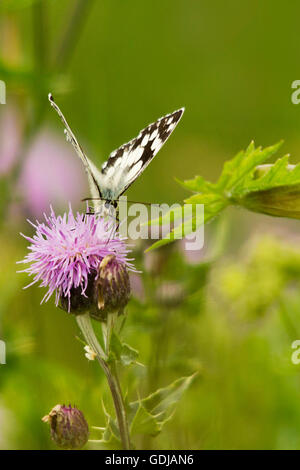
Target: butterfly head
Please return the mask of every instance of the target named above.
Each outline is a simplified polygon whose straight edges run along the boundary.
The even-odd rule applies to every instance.
[[[104,204],[105,208],[108,210],[109,210],[111,206],[115,209],[117,209],[118,205],[118,201],[116,201],[106,200]]]
[[[118,201],[116,200],[112,200],[106,199],[102,204],[102,210],[100,210],[100,214],[101,212],[104,217],[109,217],[109,219],[116,220],[117,222],[118,218]]]

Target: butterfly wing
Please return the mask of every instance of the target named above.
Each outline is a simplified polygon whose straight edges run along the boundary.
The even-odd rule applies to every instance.
[[[97,211],[103,209],[103,200],[114,201],[126,190],[145,169],[172,133],[182,116],[184,108],[178,110],[161,118],[148,126],[140,132],[138,136],[111,153],[108,159],[102,166],[101,171],[88,159],[77,140],[60,109],[55,102],[52,95],[48,95],[51,106],[55,109],[64,125],[67,139],[73,146],[77,154],[83,163],[88,177],[92,197],[94,200],[94,206]]]
[[[146,168],[174,130],[182,116],[184,107],[172,113],[165,116],[141,130],[138,136],[111,153],[107,161],[102,165],[101,176],[105,178],[103,188],[101,185],[102,197],[111,200],[116,200],[135,180]]]
[[[52,107],[55,109],[64,125],[65,129],[64,131],[67,139],[72,145],[83,164],[88,177],[91,194],[95,201],[95,208],[98,210],[102,205],[102,201],[98,198],[102,198],[102,195],[100,187],[104,184],[103,180],[103,176],[93,163],[87,157],[82,149],[70,127],[63,114],[58,106],[55,102],[51,93],[49,93],[48,98]]]

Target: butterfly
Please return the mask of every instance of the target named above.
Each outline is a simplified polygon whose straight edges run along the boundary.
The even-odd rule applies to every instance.
[[[56,110],[65,127],[64,133],[73,146],[77,154],[83,163],[88,176],[91,194],[94,201],[95,210],[101,212],[104,206],[108,211],[112,208],[116,209],[118,205],[118,199],[147,167],[174,130],[182,116],[184,108],[179,109],[159,119],[142,130],[140,132],[137,137],[124,144],[110,154],[108,159],[99,170],[85,154],[68,124],[63,114],[58,106],[55,102],[51,93],[49,93],[48,98],[52,107]]]

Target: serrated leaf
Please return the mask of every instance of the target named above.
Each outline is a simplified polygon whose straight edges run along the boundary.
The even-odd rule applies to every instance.
[[[200,223],[194,216],[188,221],[181,222],[183,218],[183,206],[175,211],[174,222],[175,227],[166,234],[163,239],[155,242],[147,251],[157,248],[188,235],[198,229],[201,225],[210,221],[222,212],[227,206],[231,204],[244,206],[250,210],[277,216],[300,218],[300,164],[293,167],[288,164],[288,156],[278,159],[274,165],[269,165],[262,171],[263,163],[276,153],[283,142],[275,144],[264,149],[255,147],[252,141],[245,151],[241,151],[232,159],[225,163],[219,179],[215,184],[205,181],[203,177],[199,176],[183,182],[178,181],[182,186],[196,194],[186,199],[184,204],[204,204],[204,218]],[[151,221],[148,225],[162,225],[168,223],[171,211],[159,218]],[[281,193],[276,192],[275,188],[281,188]]]
[[[145,398],[141,401],[144,407],[150,412],[155,415],[159,413],[164,412],[172,405],[178,402],[182,395],[187,389],[190,385],[194,379],[197,373],[187,377],[183,377],[176,380],[168,386],[160,389]]]
[[[236,157],[224,164],[222,173],[216,185],[219,191],[221,190],[227,193],[237,190],[238,187],[243,185],[244,178],[254,173],[256,167],[264,162],[274,155],[282,144],[281,142],[263,149],[261,147],[255,148],[254,144],[252,141],[247,149],[238,153]]]
[[[122,342],[114,330],[113,330],[110,342],[110,356],[109,360],[115,360],[121,362],[125,366],[135,363],[139,355],[138,351],[127,344]]]
[[[203,218],[193,217],[174,227],[164,238],[159,240],[150,246],[146,251],[147,252],[172,242],[177,239],[181,239],[198,230],[202,225],[207,223],[219,215],[228,203],[225,198],[224,198],[218,194],[212,193],[208,194],[197,194],[185,200],[185,204],[190,204],[194,205],[199,204],[204,204],[204,211]]]
[[[240,195],[242,196],[250,192],[259,191],[263,191],[265,190],[283,186],[292,186],[300,184],[300,164],[294,165],[289,165],[289,157],[288,155],[278,159],[273,165],[262,165],[257,168],[252,178],[248,180],[244,188],[240,191]]]
[[[132,435],[139,434],[147,434],[153,436],[157,435],[161,430],[163,426],[172,416],[176,405],[193,380],[196,374],[191,376],[181,378],[176,380],[168,386],[160,389],[143,399],[131,403],[127,406],[131,412],[129,422]]]
[[[100,428],[94,427],[94,429],[100,430],[102,434],[102,438],[98,440],[89,440],[90,444],[95,444],[97,449],[102,450],[115,450],[124,449],[121,442],[119,430],[118,426],[116,422],[110,415],[106,409],[103,402],[102,404],[104,413],[106,421],[106,428]]]
[[[187,189],[194,192],[209,192],[214,185],[211,183],[205,180],[203,177],[199,176],[195,176],[193,179],[189,180],[182,181],[176,178],[175,179],[180,185],[186,189]]]
[[[112,435],[118,440],[120,440],[120,436],[119,429],[116,422],[110,415],[106,409],[104,403],[102,403],[102,405],[106,420],[106,427],[103,432],[102,439],[106,440],[110,440],[111,435]]]
[[[133,436],[141,434],[145,435],[149,435],[153,437],[157,435],[161,431],[163,424],[157,420],[155,416],[148,412],[144,406],[141,403],[137,411],[136,415],[134,417],[131,427],[131,435]]]

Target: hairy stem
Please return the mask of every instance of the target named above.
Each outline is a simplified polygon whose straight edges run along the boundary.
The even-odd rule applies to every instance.
[[[87,313],[76,317],[78,324],[83,334],[85,339],[90,347],[97,355],[97,359],[106,376],[111,393],[115,409],[120,435],[123,447],[126,450],[131,449],[130,436],[126,412],[122,392],[120,385],[116,366],[115,362],[107,363],[107,356],[100,345],[94,332],[90,317]]]

